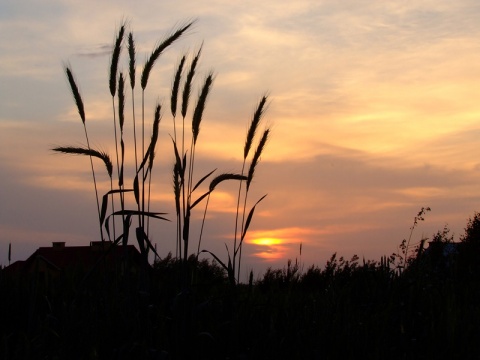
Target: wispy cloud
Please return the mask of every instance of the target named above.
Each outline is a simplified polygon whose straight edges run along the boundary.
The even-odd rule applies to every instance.
[[[102,44],[89,48],[83,49],[76,53],[77,56],[84,57],[95,58],[99,57],[103,57],[107,55],[111,55],[112,49],[113,49],[112,45],[106,44]]]

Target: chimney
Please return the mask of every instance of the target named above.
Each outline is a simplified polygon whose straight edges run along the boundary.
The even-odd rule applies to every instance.
[[[65,242],[52,242],[52,247],[55,248],[65,248]]]

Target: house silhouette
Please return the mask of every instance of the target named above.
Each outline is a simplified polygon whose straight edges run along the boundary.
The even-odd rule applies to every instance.
[[[96,267],[102,271],[114,275],[136,274],[139,270],[142,263],[142,256],[135,246],[131,245],[121,246],[114,245],[110,242],[94,241],[88,246],[65,246],[65,242],[53,242],[51,247],[39,247],[26,261],[16,261],[4,269],[5,275],[18,278],[30,278],[36,276],[38,280],[47,284],[53,280],[62,276],[73,275],[83,276]]]

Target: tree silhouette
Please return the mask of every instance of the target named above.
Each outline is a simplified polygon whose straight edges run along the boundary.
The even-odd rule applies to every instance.
[[[480,244],[480,213],[476,212],[475,212],[474,216],[468,220],[467,226],[465,229],[465,234],[460,238],[461,242],[469,244],[476,244],[476,245]]]
[[[459,249],[459,253],[457,266],[459,275],[465,279],[478,279],[480,272],[479,253],[480,255],[480,213],[475,212],[473,217],[468,220],[464,235],[460,238],[462,246]]]

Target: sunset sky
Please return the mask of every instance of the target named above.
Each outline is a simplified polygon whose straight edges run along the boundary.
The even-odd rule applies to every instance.
[[[458,241],[468,221],[480,207],[480,4],[477,0],[388,2],[372,0],[316,1],[100,1],[23,1],[3,0],[0,5],[0,264],[8,264],[8,244],[12,243],[12,261],[26,259],[38,246],[49,246],[52,241],[66,241],[68,245],[82,245],[99,239],[95,200],[88,159],[56,154],[49,150],[55,146],[85,144],[83,129],[62,67],[70,63],[82,93],[92,145],[114,155],[113,127],[108,75],[111,50],[119,25],[125,19],[137,42],[137,77],[154,46],[174,28],[196,18],[194,29],[164,53],[154,67],[146,94],[147,121],[151,123],[156,100],[164,106],[154,176],[153,210],[168,212],[171,223],[155,222],[151,235],[162,256],[175,249],[175,228],[171,174],[174,158],[169,134],[173,132],[168,96],[175,67],[183,53],[193,54],[204,42],[193,98],[206,74],[212,69],[216,76],[198,139],[195,175],[199,177],[216,168],[218,172],[240,172],[246,131],[260,96],[269,94],[269,104],[260,131],[269,126],[273,131],[257,170],[249,200],[250,206],[265,193],[269,195],[258,205],[244,251],[243,269],[261,273],[269,266],[284,267],[289,259],[299,258],[305,267],[315,264],[322,265],[335,252],[349,258],[354,255],[374,260],[397,251],[401,240],[408,237],[415,214],[424,206],[432,208],[413,234],[412,245],[448,225]],[[232,247],[237,184],[229,184],[212,195],[202,246],[226,260],[225,244]],[[196,212],[192,236],[196,239],[201,209]],[[131,136],[131,117],[126,114],[126,136]],[[122,61],[120,71],[128,72],[127,61]],[[105,176],[100,185],[108,186]]]

